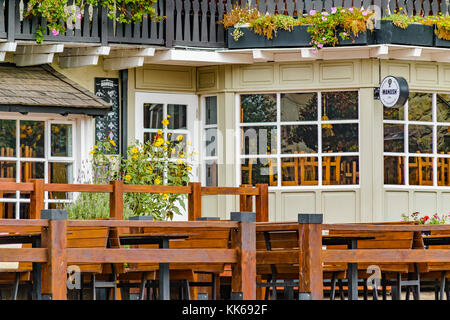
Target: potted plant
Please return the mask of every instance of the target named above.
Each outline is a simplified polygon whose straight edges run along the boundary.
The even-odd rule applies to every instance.
[[[450,47],[450,17],[446,16],[439,15],[438,17],[432,20],[434,23],[435,28],[434,31],[434,45],[437,47],[446,47],[446,48]],[[433,19],[430,17],[426,18],[429,19]]]
[[[380,29],[376,31],[376,44],[399,44],[406,45],[429,46],[433,46],[433,26],[425,20],[423,18],[414,16],[410,17],[403,13],[393,12],[395,13],[383,18],[380,22]]]

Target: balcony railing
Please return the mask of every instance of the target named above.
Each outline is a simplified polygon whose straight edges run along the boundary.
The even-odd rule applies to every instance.
[[[106,9],[97,7],[85,7],[81,20],[74,23],[66,22],[66,33],[55,36],[46,28],[46,21],[35,18],[23,18],[23,8],[27,7],[28,0],[0,0],[0,38],[10,42],[18,40],[34,41],[36,31],[40,25],[45,31],[45,41],[58,42],[93,43],[105,46],[109,44],[131,44],[156,45],[169,47],[178,46],[218,48],[226,47],[226,34],[222,25],[217,22],[222,20],[224,13],[230,12],[233,6],[237,2],[242,6],[248,4],[258,8],[261,12],[276,13],[281,13],[297,16],[308,12],[313,9],[331,11],[332,7],[340,6],[345,7],[356,7],[375,10],[382,17],[402,7],[410,15],[436,15],[440,13],[447,15],[449,11],[449,0],[297,0],[170,0],[160,0],[155,5],[157,14],[166,18],[159,22],[155,22],[146,17],[140,22],[129,24],[118,23],[108,18]],[[69,0],[67,4],[72,5],[74,1]]]

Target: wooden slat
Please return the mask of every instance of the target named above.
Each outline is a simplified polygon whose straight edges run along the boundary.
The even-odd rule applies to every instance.
[[[74,262],[99,263],[180,263],[235,263],[238,261],[236,251],[232,249],[206,249],[202,250],[184,249],[106,249],[94,248],[90,249],[72,248],[67,248],[67,259]]]
[[[126,183],[123,187],[123,192],[129,192],[152,193],[169,193],[186,194],[190,194],[191,192],[191,188],[187,186],[173,186],[151,185],[126,185]]]
[[[48,220],[34,219],[33,220],[29,219],[23,219],[19,220],[15,219],[0,219],[0,227],[8,227],[13,229],[9,231],[16,231],[16,227],[17,229],[21,229],[24,227],[47,227],[48,225]]]
[[[235,187],[203,187],[201,188],[201,192],[202,194],[211,195],[247,195],[251,196],[252,195],[254,196],[259,195],[259,191],[257,188],[249,187],[239,187],[241,188]]]
[[[0,248],[0,261],[3,262],[47,262],[47,248]]]
[[[110,193],[114,190],[113,189],[112,185],[105,185],[83,184],[60,184],[53,183],[49,184],[45,184],[44,186],[44,190],[46,191],[57,192],[93,192],[106,193]]]
[[[25,183],[5,182],[0,182],[0,190],[3,191],[33,191],[33,184],[31,183]]]
[[[160,230],[174,230],[188,228],[212,228],[221,229],[239,228],[239,223],[232,221],[188,221],[190,222],[182,221],[143,221],[121,220],[68,220],[68,226],[71,227],[143,227],[153,228],[155,230],[159,230],[158,232],[164,232]],[[0,219],[0,226],[2,225],[2,221]],[[8,225],[14,225],[12,222]],[[39,223],[34,225],[40,225]]]
[[[341,262],[352,263],[409,263],[444,262],[450,262],[450,249],[423,250],[417,249],[364,249],[344,250],[340,250],[324,250],[322,253],[323,262],[328,263],[337,263]]]

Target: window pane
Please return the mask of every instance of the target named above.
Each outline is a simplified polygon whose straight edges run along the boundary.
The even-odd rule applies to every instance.
[[[0,161],[0,181],[3,181],[16,182],[16,162],[10,161]]]
[[[0,218],[3,219],[14,219],[16,216],[16,204],[13,202],[0,202]],[[15,197],[15,193],[11,194],[5,195],[1,198],[13,198]]]
[[[396,157],[384,156],[384,184],[391,184],[400,185],[404,184],[404,164],[405,160],[404,157]]]
[[[216,96],[212,96],[210,97],[206,97],[205,100],[205,123],[206,125],[210,125],[217,124],[217,98]]]
[[[22,157],[37,158],[45,158],[44,149],[44,145],[45,141],[44,136],[44,127],[45,123],[42,121],[20,121],[20,135],[21,155]]]
[[[276,154],[276,148],[277,144],[276,139],[277,131],[275,126],[271,127],[267,126],[263,126],[259,127],[245,127],[241,128],[241,145],[242,147],[241,154],[249,155],[250,154]]]
[[[161,122],[163,119],[163,105],[161,104],[154,104],[146,103],[148,104],[144,104],[144,128],[153,129],[158,129],[163,128],[163,126]]]
[[[253,185],[258,184],[267,184],[271,186],[277,186],[277,174],[276,159],[262,158],[264,159],[241,159],[241,184],[249,184]]]
[[[410,93],[408,100],[408,112],[409,114],[408,119],[412,121],[432,121],[432,93]]]
[[[150,141],[151,143],[155,142],[157,134],[156,132],[145,132],[144,135],[144,143],[147,143],[145,142]]]
[[[186,151],[187,139],[187,135],[185,134],[181,134],[173,132],[169,132],[167,135],[167,140],[171,142],[170,147],[174,149],[173,156],[178,157],[182,155],[184,158]]]
[[[393,108],[383,107],[383,112],[385,121],[386,120],[405,120],[404,115],[404,106],[402,106],[398,108]]]
[[[437,94],[437,121],[442,122],[449,122],[450,120],[450,94]]]
[[[329,120],[352,119],[358,119],[358,91],[343,91],[341,92],[326,92],[322,93],[322,120]]]
[[[281,158],[282,173],[281,182],[282,186],[288,186],[311,185],[318,185],[318,157],[292,157],[290,158]]]
[[[384,151],[387,152],[404,152],[404,125],[397,125],[385,124],[384,127]]]
[[[13,157],[17,154],[15,152],[16,146],[16,120],[0,120],[0,157]]]
[[[73,172],[71,163],[48,163],[48,172],[49,178],[48,176],[49,183],[56,183],[67,184],[73,183]],[[64,192],[49,192],[48,195],[49,199],[68,199],[68,193]]]
[[[335,157],[323,157],[322,162],[323,171],[322,172],[322,181],[323,185],[344,185],[359,184],[359,162],[357,156],[353,157],[345,157],[337,156]]]
[[[303,153],[317,153],[318,147],[318,138],[317,125],[282,125],[281,128],[281,152],[286,154]]]
[[[72,124],[51,124],[51,155],[57,157],[72,157]]]
[[[218,184],[218,168],[216,160],[206,160],[205,162],[206,182],[206,186],[217,186]]]
[[[186,129],[187,127],[187,106],[185,105],[181,105],[169,104],[167,107],[167,111],[169,123],[168,128],[171,129]]]
[[[215,128],[211,128],[209,129],[205,129],[204,133],[205,135],[205,156],[208,157],[213,157],[217,155],[217,129]]]
[[[438,126],[437,129],[437,149],[438,153],[450,153],[450,126]]]
[[[438,175],[438,185],[441,186],[450,186],[450,158],[437,157]]]
[[[433,159],[430,157],[409,157],[409,185],[433,185]]]
[[[358,124],[322,124],[322,148],[323,152],[358,152]]]
[[[277,109],[276,94],[253,94],[251,95],[241,95],[241,123],[262,122],[277,122]]]
[[[413,125],[409,125],[409,152],[412,153],[418,152],[425,153],[433,153],[432,142],[432,127],[430,126]]]
[[[30,180],[31,179],[44,179],[44,163],[42,162],[21,162],[21,182],[26,182]]]
[[[287,93],[285,94],[281,94],[281,121],[317,121],[317,93]]]

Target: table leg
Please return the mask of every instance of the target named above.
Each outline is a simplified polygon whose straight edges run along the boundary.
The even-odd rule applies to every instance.
[[[358,300],[358,272],[357,263],[348,263],[348,299],[351,300]],[[349,243],[348,249],[356,249],[357,247],[357,240],[352,238],[351,243]]]
[[[41,291],[41,263],[32,263],[32,279],[33,283],[32,292],[32,296],[33,300],[42,300]],[[41,246],[41,240],[39,239],[35,239],[37,240],[33,240],[32,245],[33,248],[40,248]]]
[[[160,263],[159,266],[159,299],[162,300],[170,300],[170,283],[169,268],[169,264],[167,263]],[[169,241],[168,239],[164,239],[160,245],[159,247],[164,249],[168,249],[169,247]]]

